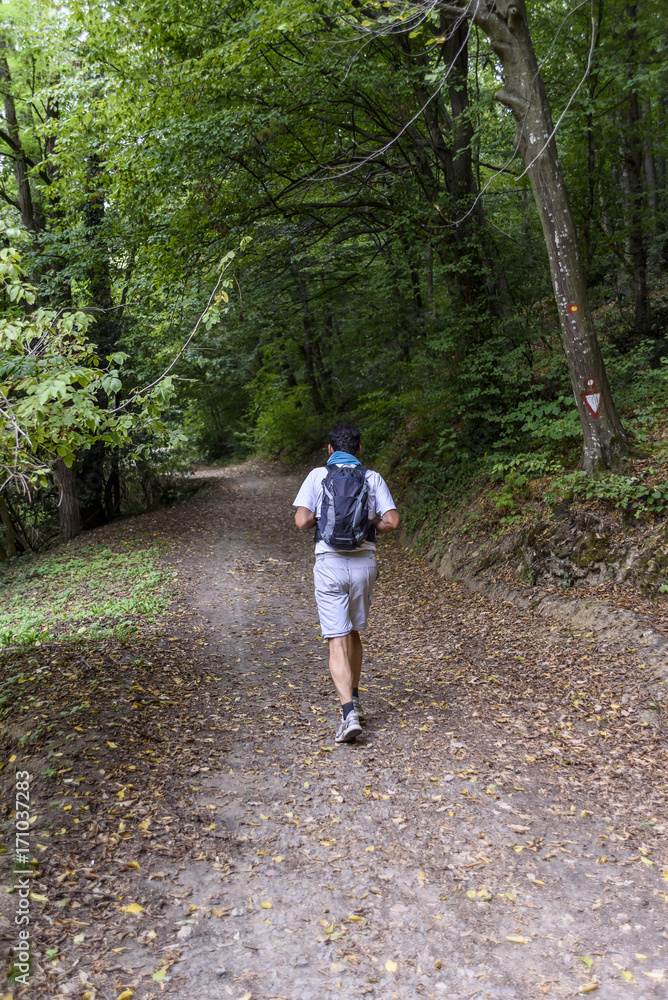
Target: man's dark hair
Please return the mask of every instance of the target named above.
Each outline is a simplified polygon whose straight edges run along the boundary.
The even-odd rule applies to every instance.
[[[356,428],[349,424],[339,424],[330,431],[328,441],[335,451],[343,451],[354,456],[360,446],[360,432]]]

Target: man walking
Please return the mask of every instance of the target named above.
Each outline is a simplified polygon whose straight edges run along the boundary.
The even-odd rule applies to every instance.
[[[337,743],[351,742],[359,735],[364,717],[359,696],[359,686],[363,654],[359,632],[366,627],[372,591],[378,575],[374,540],[377,533],[386,533],[396,529],[401,521],[387,484],[378,473],[365,469],[361,463],[360,432],[349,424],[340,424],[329,433],[327,466],[313,469],[302,485],[293,503],[296,508],[295,523],[300,530],[316,527],[314,583],[322,634],[328,641],[330,672],[341,703],[341,723],[335,738]]]

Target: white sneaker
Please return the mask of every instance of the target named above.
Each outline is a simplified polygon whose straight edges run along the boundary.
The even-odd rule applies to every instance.
[[[341,743],[350,742],[355,740],[362,730],[357,712],[353,709],[349,713],[345,720],[341,716],[341,723],[335,737],[335,743]]]

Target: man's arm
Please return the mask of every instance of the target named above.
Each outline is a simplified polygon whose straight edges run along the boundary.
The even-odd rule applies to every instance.
[[[301,530],[312,528],[317,524],[316,519],[313,512],[308,508],[301,506],[299,506],[296,511],[295,516],[295,523],[298,529]]]
[[[381,534],[388,533],[398,528],[400,523],[400,518],[397,509],[391,509],[386,512],[376,524],[376,531]]]

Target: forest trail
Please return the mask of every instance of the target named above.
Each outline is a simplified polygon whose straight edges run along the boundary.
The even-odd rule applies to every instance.
[[[606,1000],[665,998],[668,992],[668,933],[665,744],[654,725],[640,722],[647,692],[639,654],[550,623],[439,579],[394,540],[380,544],[381,573],[366,639],[362,690],[369,721],[356,745],[334,745],[337,710],[312,596],[312,537],[294,529],[291,504],[300,479],[254,462],[229,469],[201,471],[212,485],[206,496],[120,524],[171,537],[169,561],[180,572],[184,602],[154,649],[172,649],[173,661],[160,683],[169,708],[151,737],[148,723],[127,730],[146,745],[127,749],[126,773],[106,771],[135,803],[121,835],[101,836],[106,858],[95,868],[92,849],[80,844],[78,861],[104,883],[119,898],[95,917],[98,934],[70,969],[75,946],[62,944],[58,983],[39,978],[34,995],[115,999],[120,995],[198,1000],[321,1000],[329,996],[366,996],[383,1000],[571,997],[590,990]],[[143,909],[117,912],[133,900]],[[84,896],[80,924],[87,928]]]

